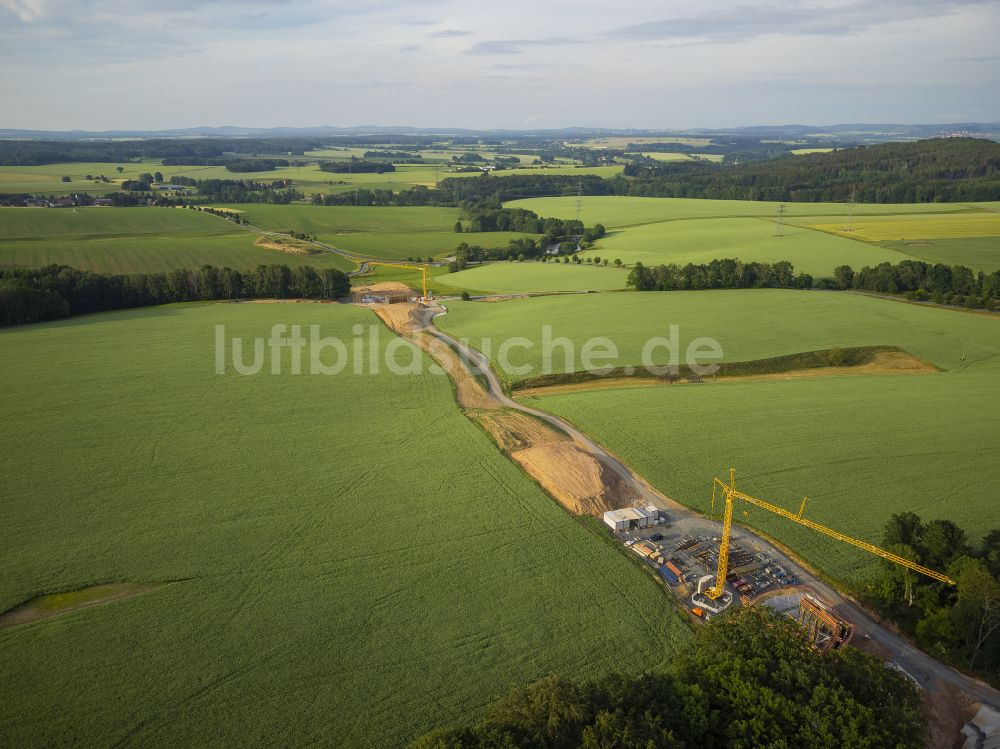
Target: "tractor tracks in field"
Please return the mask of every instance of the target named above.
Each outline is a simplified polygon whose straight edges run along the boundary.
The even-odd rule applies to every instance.
[[[832,604],[839,614],[856,625],[856,643],[865,650],[874,651],[910,676],[930,697],[941,691],[960,692],[969,703],[978,702],[1000,707],[1000,694],[997,690],[934,659],[920,650],[903,637],[883,626],[856,601],[833,588],[787,550],[745,528],[733,526],[732,540],[763,552],[790,570],[807,588]],[[671,523],[692,535],[721,536],[722,525],[664,495],[612,453],[597,443],[568,421],[539,409],[524,405],[506,394],[488,359],[478,351],[438,329],[434,324],[434,318],[447,312],[446,307],[417,307],[413,316],[413,331],[426,334],[458,353],[467,373],[483,389],[483,395],[498,408],[515,411],[540,421],[570,439],[575,447],[616,475],[630,504],[651,504],[667,512]]]

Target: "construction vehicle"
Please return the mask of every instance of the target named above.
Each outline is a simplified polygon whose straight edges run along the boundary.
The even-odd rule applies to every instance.
[[[729,559],[729,551],[734,504],[738,500],[748,503],[842,542],[849,544],[938,581],[955,586],[954,580],[941,573],[912,561],[804,518],[803,514],[808,498],[804,496],[797,514],[737,490],[735,480],[735,469],[731,468],[729,484],[716,477],[713,482],[712,509],[714,513],[717,492],[720,488],[725,501],[723,527],[716,573],[712,586],[706,589],[707,582],[712,581],[712,575],[704,576],[699,582],[697,591],[692,597],[693,603],[717,612],[725,608],[731,600],[731,594],[725,590]]]
[[[374,261],[365,261],[369,267],[376,266],[408,270],[420,270],[422,277],[422,295],[421,299],[425,303],[429,301],[428,288],[429,266],[425,264],[413,264],[393,263]]]

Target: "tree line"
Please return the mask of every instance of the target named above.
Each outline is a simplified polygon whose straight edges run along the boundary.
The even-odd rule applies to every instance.
[[[200,159],[222,160],[228,154],[276,153],[302,155],[305,151],[323,147],[320,139],[263,137],[253,139],[231,138],[153,138],[149,139],[96,141],[86,140],[0,140],[0,166],[29,166],[66,162],[99,162],[122,163],[144,158],[157,158],[171,161],[171,165],[197,165]]]
[[[206,265],[197,270],[182,269],[159,273],[116,275],[83,271],[67,266],[51,265],[35,269],[20,268],[0,270],[0,326],[38,322],[94,312],[141,307],[175,302],[253,298],[302,298],[331,300],[350,292],[350,279],[341,270],[300,266],[292,269],[285,265],[260,265],[255,270],[243,271]]]
[[[821,654],[811,648],[797,622],[763,607],[740,607],[698,629],[692,646],[673,656],[669,664],[658,671],[637,675],[609,675],[583,683],[555,675],[515,688],[489,706],[483,718],[468,726],[435,730],[413,741],[410,749],[512,749],[516,747],[543,747],[547,749],[710,749],[734,747],[810,747],[814,749],[883,749],[916,749],[924,746],[926,726],[917,689],[896,671],[886,668],[880,660],[850,647]]]
[[[889,615],[928,652],[969,669],[990,674],[995,682],[997,670],[1000,666],[1000,529],[990,530],[977,548],[970,543],[964,531],[950,520],[937,519],[925,523],[915,512],[905,512],[893,515],[883,531],[882,547],[909,560],[946,573],[957,585],[949,586],[895,564],[885,562],[885,573],[873,591],[876,605]]]
[[[863,203],[902,203],[988,201],[1000,199],[1000,144],[989,140],[965,138],[938,138],[906,143],[888,143],[799,156],[792,155],[735,163],[714,164],[707,162],[659,162],[649,159],[636,160],[626,166],[621,177],[612,180],[614,194],[653,197],[675,197],[774,201],[835,202],[853,199]]]
[[[333,173],[379,173],[396,172],[394,164],[384,161],[377,161],[358,159],[352,156],[351,160],[320,162],[318,168],[322,171]]]
[[[675,264],[663,264],[653,267],[646,267],[640,262],[635,263],[626,281],[627,285],[637,291],[660,291],[729,288],[813,288],[813,277],[805,272],[795,275],[793,265],[788,261],[778,261],[774,263],[754,262],[744,262],[738,259],[715,259],[706,264],[689,264],[682,266]]]
[[[874,267],[867,266],[856,272],[848,265],[837,266],[832,280],[822,280],[820,285],[826,288],[852,289],[887,294],[901,294],[912,300],[958,305],[971,308],[1000,309],[1000,270],[989,274],[959,265],[933,264],[916,260],[906,260],[894,265],[885,262]]]

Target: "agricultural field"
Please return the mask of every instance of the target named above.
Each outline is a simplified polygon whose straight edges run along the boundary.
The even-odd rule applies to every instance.
[[[899,252],[796,226],[784,226],[781,236],[776,236],[776,226],[772,218],[719,218],[666,221],[613,231],[597,243],[596,248],[583,254],[622,260],[626,265],[640,262],[648,266],[672,263],[680,265],[706,263],[719,258],[738,258],[745,261],[770,262],[789,260],[797,272],[804,272],[817,277],[830,277],[837,266],[846,264],[856,268],[886,262],[895,263],[907,257]]]
[[[976,237],[974,238],[951,238],[943,239],[937,238],[912,241],[885,241],[878,243],[883,247],[903,252],[920,260],[932,263],[943,263],[947,265],[963,265],[974,270],[990,273],[1000,269],[1000,237]]]
[[[1000,478],[1000,464],[996,460],[996,436],[1000,431],[1000,321],[988,316],[927,307],[845,293],[768,290],[735,290],[534,298],[494,304],[455,303],[436,324],[476,345],[488,337],[496,344],[513,335],[526,336],[535,346],[509,352],[511,367],[530,363],[535,374],[541,370],[541,321],[552,326],[549,336],[571,338],[578,354],[587,338],[607,335],[621,351],[617,364],[640,363],[642,344],[652,336],[668,336],[670,324],[679,325],[680,353],[698,336],[710,336],[721,343],[724,361],[745,361],[837,346],[895,345],[943,371],[914,374],[909,372],[787,377],[609,389],[525,397],[525,403],[564,416],[615,453],[668,496],[707,512],[711,478],[735,466],[741,487],[796,511],[803,495],[809,495],[808,517],[877,544],[890,514],[910,509],[925,518],[952,518],[975,540],[1000,524],[1000,512],[992,492]],[[765,530],[835,579],[862,586],[879,570],[879,563],[866,555],[757,511],[736,520]],[[563,352],[555,351],[555,371],[565,370]]]
[[[171,583],[138,595],[0,631],[2,735],[11,746],[150,744],[399,746],[433,727],[471,721],[507,688],[555,672],[582,679],[608,671],[654,669],[691,637],[662,590],[618,551],[559,508],[456,409],[449,380],[433,374],[352,376],[290,375],[287,352],[279,375],[214,374],[215,325],[244,340],[270,334],[274,324],[319,325],[322,336],[339,336],[353,349],[353,325],[365,326],[360,359],[367,362],[370,345],[383,354],[392,337],[368,311],[338,304],[177,304],[0,331],[0,409],[5,415],[0,464],[6,482],[5,521],[0,527],[0,611],[38,595],[111,582]],[[638,642],[656,643],[647,657],[623,661],[618,654]],[[381,332],[375,344],[368,336],[369,323]],[[410,361],[408,344],[397,360]]]
[[[774,219],[780,204],[776,202],[674,198],[652,198],[617,196],[585,196],[580,199],[580,218],[587,227],[600,222],[610,229],[679,219],[755,217]],[[855,216],[937,213],[979,213],[990,204],[965,205],[938,203],[934,204],[857,204],[854,209]],[[534,198],[507,202],[506,207],[530,209],[540,215],[568,219],[576,218],[577,196]],[[797,217],[830,216],[843,216],[846,222],[848,209],[845,203],[785,203],[785,222],[794,222]]]
[[[785,203],[783,237],[776,237],[776,220],[779,204],[767,202],[594,196],[581,199],[580,217],[588,225],[601,222],[612,231],[588,254],[620,259],[626,264],[703,263],[723,256],[762,262],[791,261],[797,270],[819,277],[831,276],[836,266],[846,264],[856,268],[885,262],[896,263],[912,257],[938,259],[892,241],[936,236],[950,239],[994,237],[1000,230],[1000,217],[989,204],[859,204],[854,207],[853,231],[845,231],[849,221],[847,205],[834,203]],[[506,205],[533,210],[540,215],[568,218],[576,215],[576,197],[558,197],[512,201]],[[972,268],[992,272],[992,257],[977,245]]]
[[[511,239],[536,235],[507,232],[488,232],[460,234],[453,230],[460,213],[459,208],[418,207],[340,206],[234,204],[222,207],[239,211],[251,224],[265,230],[285,232],[291,230],[317,236],[320,241],[351,252],[382,259],[398,259],[414,256],[444,256],[450,254],[458,244],[464,241],[486,247],[506,247]]]
[[[110,273],[145,273],[184,268],[195,269],[205,264],[247,269],[263,264],[309,265],[349,270],[355,267],[349,260],[329,252],[312,255],[291,254],[255,245],[258,235],[215,216],[191,210],[172,208],[6,208],[0,208],[0,267],[66,264],[79,269]]]
[[[541,323],[551,326],[551,337],[568,337],[578,353],[587,339],[603,335],[615,343],[620,365],[642,365],[642,347],[653,336],[669,336],[671,324],[679,326],[682,349],[699,336],[710,336],[721,344],[726,362],[741,362],[833,347],[895,345],[940,368],[954,370],[986,365],[1000,353],[1000,321],[986,315],[965,313],[844,292],[751,289],[736,290],[655,292],[542,297],[508,302],[497,305],[463,301],[449,305],[449,314],[436,320],[439,327],[475,346],[484,339],[498,341],[521,335],[534,342],[532,348],[511,350],[510,361],[513,366],[531,365],[533,372],[510,379],[514,382],[536,376],[542,369]],[[577,370],[580,365],[567,367],[558,351],[551,371],[558,373]],[[663,363],[666,355],[661,348],[655,363]]]
[[[557,263],[519,262],[498,262],[484,265],[449,274],[441,278],[442,282],[457,289],[478,290],[484,292],[513,293],[587,291],[603,291],[625,289],[628,271],[619,268]]]

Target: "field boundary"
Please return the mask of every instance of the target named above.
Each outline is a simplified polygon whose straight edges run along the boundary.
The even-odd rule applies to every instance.
[[[726,378],[787,373],[792,371],[823,368],[850,368],[872,363],[879,354],[895,353],[911,355],[900,347],[885,345],[832,348],[739,362],[720,362],[716,373],[711,376]],[[511,385],[511,391],[516,394],[522,391],[599,381],[607,379],[664,382],[698,376],[688,365],[678,364],[670,375],[658,376],[641,367],[631,365],[609,369],[542,375],[518,381]],[[935,366],[917,359],[931,371],[940,371]]]

